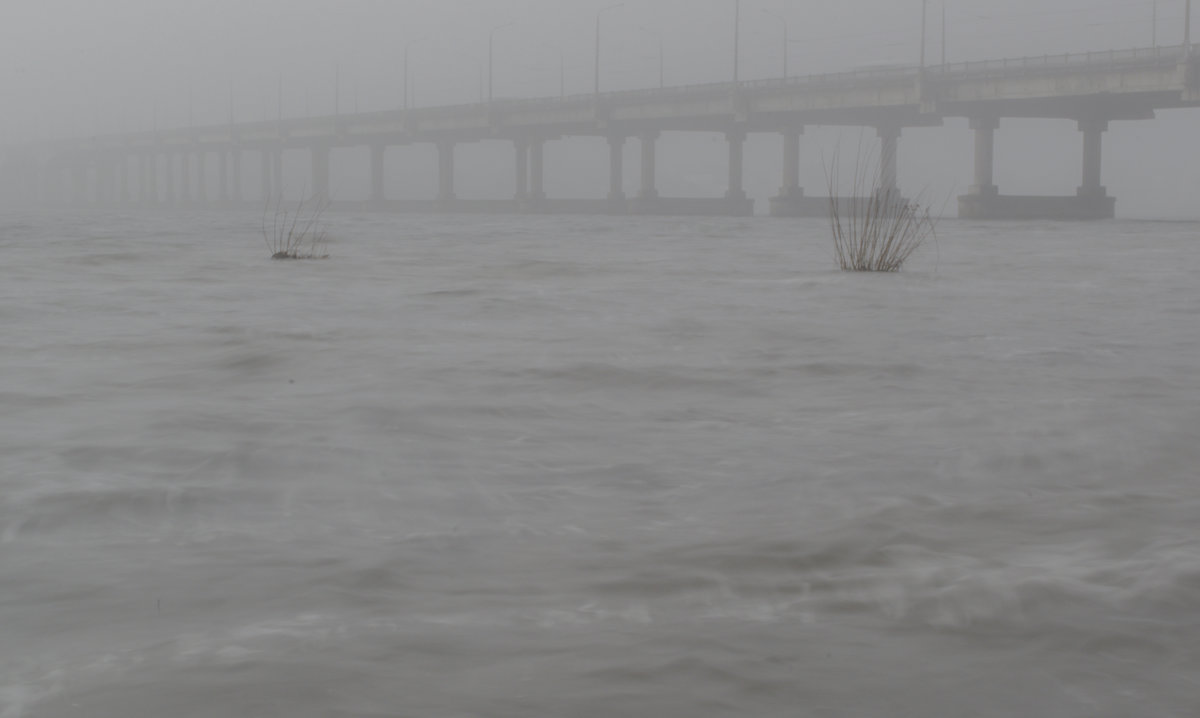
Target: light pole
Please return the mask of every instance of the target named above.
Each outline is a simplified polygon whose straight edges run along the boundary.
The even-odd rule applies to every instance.
[[[1191,30],[1191,10],[1192,4],[1191,0],[1186,0],[1185,17],[1185,37],[1184,41],[1185,47],[1185,56],[1190,58],[1192,49],[1191,46],[1190,36]]]
[[[782,14],[762,8],[761,12],[780,21],[783,29],[783,73],[782,77],[786,79],[789,73],[789,49],[790,45],[789,36],[789,28],[787,18]]]
[[[499,31],[515,25],[515,21],[511,21],[505,24],[493,27],[489,33],[489,47],[488,51],[489,55],[488,66],[488,96],[487,98],[489,103],[493,102],[494,76],[494,35]]]
[[[595,41],[594,94],[598,97],[600,93],[601,61],[601,16],[604,12],[616,9],[622,7],[625,3],[621,2],[603,7],[597,11],[595,23]]]
[[[403,95],[402,106],[403,110],[407,112],[410,107],[410,81],[409,58],[410,48],[424,41],[427,38],[423,37],[405,44],[403,50]]]
[[[920,70],[924,71],[926,63],[926,42],[927,20],[927,12],[928,0],[922,0],[921,29],[920,65]]]
[[[740,41],[740,16],[741,0],[735,0],[734,44],[733,81],[735,84],[739,82]]]
[[[658,46],[659,87],[662,90],[665,86],[665,59],[663,34],[661,30],[645,26],[637,26],[642,30],[655,36],[657,40]]]

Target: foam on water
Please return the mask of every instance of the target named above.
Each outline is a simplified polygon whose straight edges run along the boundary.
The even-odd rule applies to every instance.
[[[822,222],[764,220],[332,216],[332,260],[285,264],[265,259],[254,215],[16,215],[0,218],[0,678],[0,718],[268,716],[842,716],[1164,718],[1200,713],[1200,484],[1200,381],[1200,258],[1193,223],[979,224],[951,221],[900,276],[836,273]]]

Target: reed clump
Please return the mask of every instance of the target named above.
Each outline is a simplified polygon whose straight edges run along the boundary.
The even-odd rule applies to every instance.
[[[936,221],[924,201],[924,193],[913,200],[905,199],[895,187],[883,187],[877,158],[865,157],[861,153],[855,163],[851,197],[844,201],[839,199],[839,163],[836,154],[831,166],[827,166],[826,175],[830,200],[829,213],[836,259],[842,271],[883,272],[898,272],[913,253],[917,251],[927,239],[936,238]]]
[[[327,259],[328,233],[322,219],[330,201],[326,199],[309,201],[299,200],[294,208],[288,209],[280,195],[267,203],[262,219],[262,234],[271,258],[275,260]]]

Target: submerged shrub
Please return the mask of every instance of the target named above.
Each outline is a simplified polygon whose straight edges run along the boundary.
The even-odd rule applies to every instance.
[[[895,187],[882,187],[878,160],[863,156],[861,152],[855,164],[850,198],[844,203],[838,199],[839,179],[838,158],[835,154],[832,166],[825,168],[830,201],[829,213],[836,260],[843,271],[895,272],[900,270],[907,259],[929,238],[935,236],[936,221],[923,200],[924,193],[915,200],[906,200]]]
[[[268,202],[263,214],[262,234],[272,259],[278,260],[293,259],[327,259],[328,234],[321,218],[329,205],[329,200],[323,199],[310,204],[300,199],[291,212],[284,206],[282,195],[273,200]],[[267,219],[269,214],[272,218],[268,227]]]

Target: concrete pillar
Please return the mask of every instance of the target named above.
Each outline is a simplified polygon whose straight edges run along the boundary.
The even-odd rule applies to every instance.
[[[152,192],[150,178],[150,154],[142,154],[137,157],[139,172],[139,200],[142,205],[150,205],[152,200]]]
[[[310,147],[311,159],[311,175],[313,191],[312,199],[318,203],[327,202],[330,198],[330,147],[322,144],[317,144]]]
[[[260,162],[261,200],[265,203],[269,203],[272,196],[272,182],[271,173],[272,165],[270,152],[265,146],[259,150],[260,156]]]
[[[883,125],[876,128],[881,141],[879,190],[883,194],[899,198],[897,162],[898,152],[898,142],[903,128],[897,125]]]
[[[284,186],[282,166],[283,147],[277,147],[272,152],[274,187],[277,198],[282,199],[284,192]]]
[[[529,142],[524,139],[518,139],[514,141],[515,159],[515,198],[519,203],[527,200],[529,193]]]
[[[656,165],[656,143],[660,133],[656,131],[641,133],[639,140],[641,148],[641,185],[638,198],[648,200],[657,199],[659,195],[657,190],[656,183],[657,170]]]
[[[101,157],[96,159],[94,163],[95,173],[95,192],[94,192],[96,204],[103,206],[109,204],[112,199],[112,186],[113,174],[111,164],[107,158]]]
[[[158,166],[159,160],[158,151],[152,151],[148,157],[148,186],[150,190],[149,203],[152,206],[157,206],[160,200]]]
[[[456,146],[453,141],[439,141],[437,145],[438,163],[439,167],[438,176],[439,187],[437,198],[439,202],[450,203],[455,200],[454,163],[454,155]]]
[[[238,147],[234,147],[231,151],[231,188],[232,200],[239,203],[243,200],[242,185],[242,150]]]
[[[196,152],[197,195],[197,201],[202,204],[207,203],[208,198],[207,187],[206,152],[202,149]]]
[[[226,203],[230,200],[229,187],[228,162],[228,151],[223,148],[217,151],[218,167],[218,198],[220,202]]]
[[[740,200],[747,198],[744,189],[744,144],[747,135],[742,129],[726,132],[729,153],[728,170],[729,178],[726,199]]]
[[[121,205],[128,205],[130,200],[128,167],[129,163],[127,156],[121,155],[118,160],[116,166],[119,196],[118,200]]]
[[[1083,135],[1083,170],[1082,185],[1078,190],[1078,196],[1093,196],[1102,197],[1106,196],[1106,188],[1101,185],[1102,155],[1102,135],[1108,128],[1107,120],[1090,119],[1079,121],[1079,128]]]
[[[531,181],[530,198],[536,201],[544,200],[546,196],[544,186],[544,156],[545,140],[536,137],[529,146],[529,161]]]
[[[802,127],[789,129],[783,133],[783,174],[780,198],[787,199],[801,197],[804,192],[800,185],[800,138],[804,131]]]
[[[186,205],[190,205],[194,203],[191,157],[190,151],[186,150],[180,153],[181,189],[181,202]]]
[[[608,137],[610,153],[610,188],[608,198],[611,203],[624,203],[625,195],[623,188],[623,159],[626,136],[614,135]]]
[[[371,203],[377,206],[381,206],[386,202],[385,177],[386,144],[378,143],[370,146],[371,196],[370,194]]]
[[[970,118],[970,127],[975,133],[975,155],[974,184],[969,188],[969,193],[975,195],[998,195],[998,189],[994,182],[994,134],[999,125],[999,118],[990,116]]]
[[[164,154],[166,185],[165,186],[166,197],[165,202],[169,205],[173,205],[177,203],[178,197],[176,190],[176,177],[175,158],[176,156],[174,152],[168,152]]]

